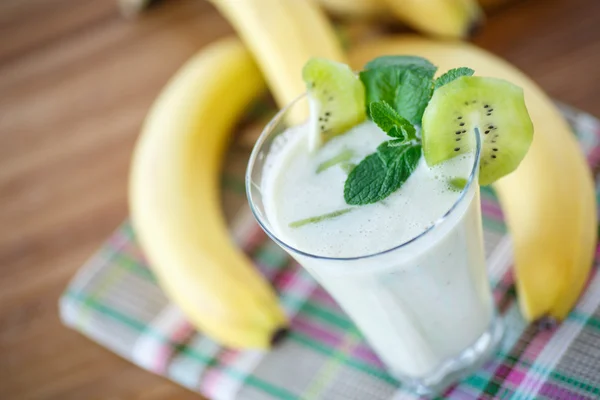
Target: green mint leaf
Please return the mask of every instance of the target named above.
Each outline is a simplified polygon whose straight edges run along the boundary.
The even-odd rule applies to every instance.
[[[405,139],[416,139],[416,131],[413,125],[407,120],[401,116],[386,102],[382,101],[383,102],[375,102],[371,103],[369,109],[370,109],[371,119],[385,132],[391,137]]]
[[[408,164],[416,166],[418,163],[421,153],[420,154],[421,145],[416,141],[407,142],[402,140],[390,140],[379,145],[377,149],[377,154],[386,166],[393,166],[394,163],[408,161]],[[411,166],[410,170],[411,174],[413,170]]]
[[[396,140],[391,140],[384,143],[386,147],[397,147],[402,146],[408,143],[418,143],[418,141],[416,140],[407,141],[403,139],[394,139]],[[382,147],[383,144],[379,146],[380,147]]]
[[[337,155],[319,164],[316,171],[317,174],[322,172],[340,163],[348,161],[354,156],[354,152],[349,149],[345,149]]]
[[[361,205],[374,203],[383,198],[380,194],[386,176],[387,168],[385,164],[377,153],[373,153],[362,160],[352,171],[347,177],[344,188],[344,197],[347,204],[354,205]]]
[[[397,110],[395,107],[395,99],[396,89],[400,86],[404,72],[405,71],[394,67],[380,67],[382,68],[360,71],[359,76],[365,88],[365,103],[368,105],[374,102],[385,102],[391,105]],[[367,114],[370,118],[370,111],[367,105]]]
[[[433,77],[437,68],[426,60],[416,57],[382,57],[374,60],[367,65],[367,69],[358,74],[365,88],[366,96],[366,105],[375,102],[384,101],[391,105],[399,114],[414,125],[421,123],[422,116],[432,94]],[[370,116],[369,109],[366,113]]]
[[[398,160],[398,159],[405,151],[407,149],[418,144],[415,142],[407,142],[403,140],[397,139],[384,142],[378,146],[376,154],[379,156],[386,166],[389,166]]]
[[[403,143],[397,143],[401,140],[394,140],[385,142],[378,146],[376,153],[383,162],[386,167],[392,166],[396,162],[398,158],[399,154],[405,147]]]
[[[346,203],[352,205],[363,205],[375,203],[384,199],[401,187],[415,169],[421,156],[421,145],[415,141],[400,143],[402,140],[394,140],[380,144],[376,153],[368,156],[352,170],[345,183],[344,196]]]
[[[401,113],[401,114],[413,124],[421,124],[422,117],[427,106],[433,94],[433,78],[435,70],[409,69],[405,71],[403,81],[396,91],[395,106]]]
[[[452,69],[445,73],[435,80],[434,85],[434,89],[437,89],[442,86],[460,77],[465,76],[472,76],[476,72],[472,69],[465,67],[458,68]]]
[[[309,224],[321,222],[325,220],[331,219],[345,214],[353,210],[353,208],[347,208],[345,209],[339,210],[329,213],[322,215],[311,217],[293,222],[289,224],[289,227],[294,228],[298,228]]]

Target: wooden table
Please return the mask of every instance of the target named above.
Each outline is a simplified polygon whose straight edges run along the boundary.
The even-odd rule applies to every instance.
[[[51,0],[1,0],[0,7],[0,399],[199,399],[197,395],[136,367],[60,324],[57,315],[57,299],[71,276],[127,214],[126,188],[130,154],[144,114],[166,80],[188,57],[204,45],[231,32],[231,28],[210,5],[200,0],[172,1],[153,10],[137,21],[122,20],[113,1]],[[476,43],[508,59],[534,78],[551,96],[600,116],[600,0],[524,0],[495,11]]]

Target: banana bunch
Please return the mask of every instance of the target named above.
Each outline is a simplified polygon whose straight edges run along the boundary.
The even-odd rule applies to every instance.
[[[478,75],[504,78],[524,88],[527,106],[535,128],[536,133],[529,151],[517,170],[494,184],[513,240],[515,259],[516,284],[522,313],[527,320],[532,321],[544,316],[550,316],[558,320],[564,319],[579,297],[584,287],[592,265],[597,238],[595,197],[593,179],[589,168],[568,125],[551,101],[536,84],[515,68],[504,61],[474,46],[464,43],[450,43],[438,42],[414,36],[387,37],[353,49],[350,56],[351,63],[358,70],[372,58],[386,54],[410,54],[425,57],[438,66],[440,71],[463,66],[473,68]]]
[[[132,221],[142,247],[165,292],[181,308],[196,327],[225,345],[241,348],[268,348],[286,328],[287,321],[271,288],[230,240],[220,208],[219,183],[220,164],[229,135],[247,105],[265,90],[263,75],[280,105],[285,105],[305,90],[300,76],[302,67],[312,55],[343,61],[345,57],[326,18],[311,1],[283,0],[212,0],[234,25],[250,52],[238,40],[228,39],[209,46],[182,68],[162,92],[150,111],[135,149],[130,180],[130,204]],[[495,184],[514,241],[516,278],[521,308],[528,321],[547,315],[563,319],[579,297],[590,271],[596,240],[596,210],[592,178],[588,167],[567,124],[543,92],[515,68],[487,53],[467,44],[438,42],[409,36],[401,36],[375,40],[353,50],[350,55],[351,62],[358,70],[369,60],[382,54],[413,54],[429,58],[442,71],[465,65],[474,68],[478,74],[505,78],[524,88],[528,107],[536,129],[533,144],[518,170]]]
[[[400,20],[413,28],[425,33],[438,37],[455,38],[465,38],[473,31],[482,25],[484,15],[476,0],[318,0],[323,7],[334,15],[343,17],[372,19],[377,17],[381,18],[387,14],[391,13]]]

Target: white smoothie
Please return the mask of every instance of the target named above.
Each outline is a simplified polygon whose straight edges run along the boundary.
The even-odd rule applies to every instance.
[[[448,183],[452,177],[468,178],[473,166],[473,156],[457,157],[432,169],[428,167],[422,157],[417,168],[399,190],[376,204],[352,207],[345,203],[343,193],[348,164],[339,163],[317,173],[320,165],[340,154],[347,155],[345,163],[358,163],[388,137],[373,123],[365,122],[329,142],[312,155],[307,150],[308,127],[302,125],[288,130],[278,138],[266,160],[261,190],[267,220],[273,233],[288,246],[312,256],[295,253],[295,257],[326,289],[352,318],[380,357],[397,376],[418,378],[427,376],[477,341],[490,327],[493,314],[492,298],[487,277],[483,250],[478,186],[475,181],[463,195]],[[292,222],[347,209],[343,215],[298,227],[290,227]],[[427,232],[432,225],[446,215],[445,221]]]

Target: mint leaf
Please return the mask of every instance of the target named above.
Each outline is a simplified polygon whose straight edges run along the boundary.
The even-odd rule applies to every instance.
[[[384,184],[387,167],[376,152],[364,158],[351,172],[346,179],[344,190],[344,197],[347,204],[354,205],[361,205],[374,203],[384,198],[380,194]]]
[[[373,102],[379,102],[384,101],[391,105],[398,111],[395,105],[395,100],[396,90],[401,84],[404,71],[393,67],[384,67],[375,69],[362,71],[359,73],[359,77],[365,88],[365,103],[368,105]],[[370,118],[370,110],[367,108],[367,114]]]
[[[386,146],[391,147],[398,147],[407,144],[407,141],[403,139],[396,139],[394,140],[390,140],[384,143]],[[415,141],[410,141],[416,143],[421,143],[417,140],[413,140]],[[378,147],[382,147],[384,145],[383,144]]]
[[[386,198],[400,187],[412,173],[418,164],[421,154],[421,145],[415,141],[400,143],[400,139],[382,143],[378,148],[377,152],[368,156],[352,170],[345,183],[344,196],[346,203],[352,205],[362,205],[375,203]]]
[[[389,166],[398,161],[399,157],[404,153],[406,149],[412,147],[413,143],[408,143],[404,141],[400,140],[389,140],[391,141],[384,142],[378,146],[376,154],[379,156],[386,166]]]
[[[343,215],[353,210],[353,208],[347,208],[345,209],[339,210],[329,213],[300,220],[292,222],[288,226],[292,228],[298,228],[308,224],[317,223]]]
[[[422,116],[432,94],[433,77],[437,68],[424,59],[410,56],[406,57],[386,56],[374,60],[367,64],[366,69],[358,74],[365,88],[366,96],[366,105],[375,102],[384,101],[391,105],[399,114],[414,125],[421,123]],[[370,117],[369,110],[366,111]]]
[[[409,120],[412,124],[416,124],[420,125],[425,110],[433,93],[433,78],[435,70],[428,71],[413,69],[408,69],[405,73],[401,84],[396,91],[395,106],[405,118]]]
[[[385,132],[391,137],[405,139],[416,139],[416,131],[413,125],[407,120],[401,116],[386,102],[382,101],[383,102],[375,102],[371,103],[369,108],[370,110],[371,119]]]
[[[319,164],[316,171],[317,174],[322,172],[340,163],[348,161],[354,156],[354,152],[349,149],[345,149],[337,155]]]
[[[451,69],[445,73],[435,80],[434,85],[434,89],[437,89],[442,86],[462,76],[472,76],[476,72],[472,69],[465,67],[461,67],[459,68]]]

